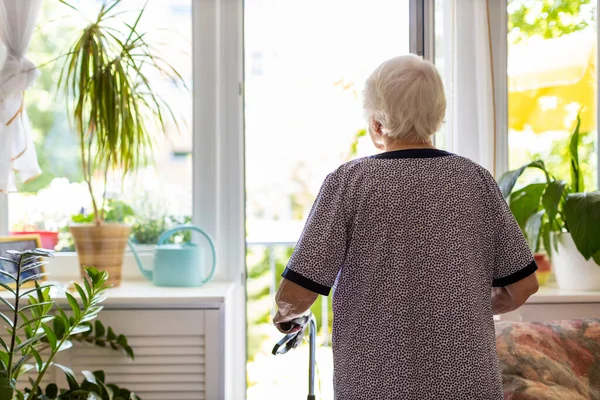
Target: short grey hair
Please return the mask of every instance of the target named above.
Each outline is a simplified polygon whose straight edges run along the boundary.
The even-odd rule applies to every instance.
[[[366,81],[363,96],[364,100],[363,107],[370,126],[373,122],[381,124],[383,133],[392,138],[413,142],[422,143],[430,141],[430,137],[439,130],[444,119],[446,108],[446,101],[442,79],[436,67],[430,62],[414,54],[410,54],[396,57],[386,61],[376,68]]]

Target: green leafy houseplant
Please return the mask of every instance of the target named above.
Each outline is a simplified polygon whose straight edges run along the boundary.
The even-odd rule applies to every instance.
[[[569,232],[577,248],[586,261],[592,258],[600,266],[600,191],[585,192],[579,157],[580,128],[580,120],[578,116],[576,127],[571,135],[569,143],[570,173],[570,182],[558,179],[548,172],[543,161],[537,160],[504,174],[498,182],[502,194],[508,199],[512,212],[528,240],[530,246],[533,252],[539,251],[542,246],[550,256],[557,245],[556,234]],[[514,190],[517,181],[526,169],[536,169],[543,172],[544,181],[530,184],[518,190]]]
[[[52,257],[54,252],[41,249],[34,249],[21,252],[13,251],[8,252],[10,258],[0,257],[1,261],[12,266],[11,272],[0,270],[0,274],[8,281],[13,282],[12,286],[2,282],[0,284],[12,297],[0,296],[0,300],[8,311],[0,313],[0,317],[5,324],[9,337],[8,342],[0,337],[0,400],[97,399],[137,399],[136,395],[112,385],[104,384],[104,373],[98,370],[94,373],[83,371],[85,379],[82,384],[78,384],[74,373],[69,367],[55,363],[55,358],[58,353],[73,347],[73,341],[87,342],[104,347],[108,345],[114,350],[122,350],[130,357],[135,356],[125,336],[115,334],[111,327],[107,329],[97,320],[92,324],[102,309],[101,303],[106,297],[108,274],[91,268],[86,269],[87,275],[83,285],[74,284],[80,298],[79,302],[71,293],[65,293],[70,308],[65,309],[54,302],[50,295],[51,284],[40,285],[37,280],[47,273],[35,273],[47,261],[40,261],[44,257]],[[54,385],[50,385],[43,390],[40,386],[45,375],[51,367],[57,367],[65,373],[70,388],[60,390]],[[36,379],[30,379],[30,387],[23,392],[17,389],[17,382],[32,370],[37,372]],[[25,285],[33,283],[35,287],[27,289]],[[122,396],[128,392],[127,398]]]
[[[58,88],[64,92],[71,124],[79,139],[82,172],[90,194],[94,221],[90,223],[86,221],[70,226],[83,275],[85,266],[92,266],[109,273],[111,284],[120,285],[123,256],[132,226],[122,223],[107,223],[107,193],[109,178],[111,171],[124,182],[125,177],[147,164],[152,151],[156,132],[166,132],[167,120],[177,126],[177,120],[170,106],[156,91],[156,85],[151,84],[158,78],[165,78],[181,87],[185,87],[184,80],[177,70],[147,40],[147,35],[139,29],[145,6],[129,21],[121,20],[128,14],[122,8],[123,0],[104,0],[97,14],[79,33],[65,55],[65,61],[58,80]],[[98,180],[102,182],[97,193],[94,189],[94,182]]]

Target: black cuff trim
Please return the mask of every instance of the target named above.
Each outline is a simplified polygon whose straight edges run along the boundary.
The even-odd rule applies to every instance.
[[[533,260],[531,263],[522,269],[508,276],[496,279],[493,280],[492,287],[504,287],[510,285],[519,281],[529,276],[535,272],[538,268],[536,263]]]
[[[328,296],[331,290],[331,288],[313,281],[294,271],[288,268],[286,268],[282,274],[282,277],[303,287],[313,292],[326,296]]]

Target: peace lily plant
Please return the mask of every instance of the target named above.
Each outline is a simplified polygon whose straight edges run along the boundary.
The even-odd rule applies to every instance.
[[[501,192],[508,201],[511,209],[519,225],[523,231],[533,252],[539,252],[542,248],[553,258],[558,254],[561,246],[561,240],[572,240],[574,246],[586,262],[593,262],[600,266],[600,191],[585,192],[579,157],[580,135],[580,120],[578,116],[576,127],[570,137],[569,145],[570,179],[569,183],[557,178],[549,172],[542,160],[536,160],[504,174],[498,181]],[[544,181],[529,184],[517,190],[513,190],[519,178],[527,168],[542,171]]]

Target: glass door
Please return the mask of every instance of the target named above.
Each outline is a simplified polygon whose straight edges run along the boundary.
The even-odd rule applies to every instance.
[[[387,0],[309,0],[303,1],[245,0],[245,120],[247,211],[248,366],[247,370],[248,400],[280,397],[292,400],[306,398],[308,353],[305,347],[280,357],[270,356],[271,347],[281,336],[270,323],[274,310],[273,297],[282,271],[300,234],[306,217],[325,176],[347,160],[376,152],[365,133],[361,94],[365,79],[377,65],[389,58],[409,52],[409,1]],[[332,360],[330,342],[331,311],[328,298],[320,298],[313,308],[319,327],[317,388],[323,399],[332,398]]]

